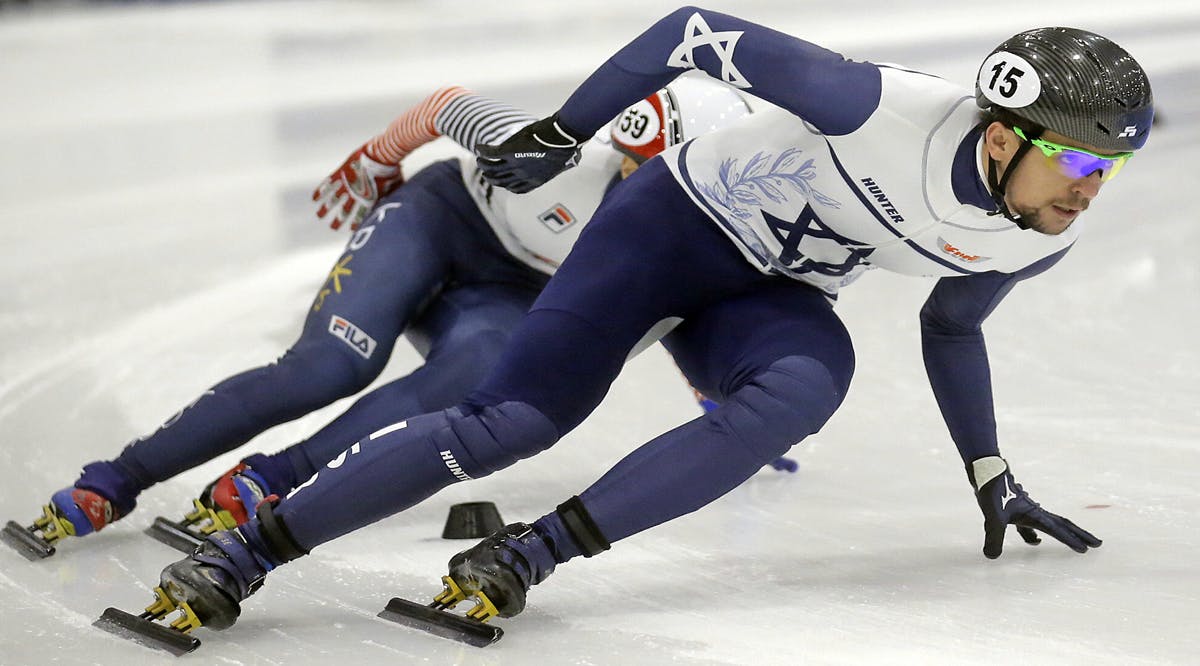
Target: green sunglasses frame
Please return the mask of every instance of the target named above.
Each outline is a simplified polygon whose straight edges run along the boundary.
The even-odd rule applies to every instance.
[[[1053,158],[1060,153],[1065,152],[1081,153],[1099,159],[1109,161],[1115,165],[1103,179],[1107,181],[1116,175],[1124,165],[1134,154],[1133,152],[1126,152],[1108,155],[1096,153],[1085,149],[1060,144],[1043,139],[1029,139],[1021,128],[1014,125],[1012,129],[1019,138],[1039,148],[1047,158]]]

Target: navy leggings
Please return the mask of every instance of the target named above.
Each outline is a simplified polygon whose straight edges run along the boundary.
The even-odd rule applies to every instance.
[[[596,524],[610,543],[698,508],[722,495],[821,427],[841,404],[854,369],[850,338],[822,293],[806,284],[759,273],[680,189],[660,159],[652,159],[606,198],[569,256],[519,326],[492,373],[460,406],[396,422],[360,439],[276,508],[299,545],[307,549],[415,504],[451,483],[481,477],[545,449],[581,422],[601,401],[633,346],[658,320],[681,316],[686,322],[669,336],[668,346],[695,386],[721,400],[721,407],[643,444],[579,496]]]
[[[350,241],[318,291],[298,340],[276,362],[235,375],[218,383],[152,433],[129,444],[115,461],[144,489],[239,446],[260,433],[362,390],[381,373],[401,332],[419,337],[427,351],[425,366],[358,401],[345,416],[287,452],[296,479],[303,480],[361,434],[392,420],[454,405],[485,376],[509,335],[549,278],[515,260],[503,248],[463,186],[457,161],[451,160],[426,167],[379,204]]]

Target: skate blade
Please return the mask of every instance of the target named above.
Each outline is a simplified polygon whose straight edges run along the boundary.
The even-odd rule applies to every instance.
[[[504,634],[502,629],[474,619],[470,619],[447,611],[441,610],[397,597],[390,600],[385,609],[378,613],[378,617],[406,626],[477,647],[485,647],[500,640]]]
[[[202,543],[204,539],[187,528],[184,523],[172,521],[159,515],[151,525],[144,530],[145,534],[166,545],[186,554],[190,554]]]
[[[177,630],[160,625],[144,617],[137,616],[110,606],[93,624],[95,627],[150,648],[167,651],[176,656],[180,656],[193,651],[201,645],[199,639]]]
[[[38,561],[54,554],[57,550],[45,540],[38,536],[30,529],[10,520],[0,535],[1,539],[27,559],[31,561]]]

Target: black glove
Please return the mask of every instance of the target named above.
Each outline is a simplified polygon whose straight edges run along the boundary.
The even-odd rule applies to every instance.
[[[991,560],[1001,556],[1006,529],[1009,524],[1016,525],[1017,531],[1027,544],[1036,545],[1042,541],[1034,530],[1043,532],[1057,539],[1080,554],[1101,545],[1102,541],[1068,519],[1049,512],[1033,501],[1013,477],[1005,460],[997,456],[989,456],[973,461],[966,468],[984,517],[985,540],[983,554]]]
[[[478,156],[477,163],[482,174],[491,183],[516,193],[528,192],[540,186],[562,172],[577,165],[581,152],[580,147],[587,137],[582,137],[560,123],[556,114],[526,126],[499,145],[478,145],[476,151]]]

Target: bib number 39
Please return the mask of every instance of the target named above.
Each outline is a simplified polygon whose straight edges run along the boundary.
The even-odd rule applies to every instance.
[[[1041,82],[1036,71],[1027,60],[1013,53],[1001,51],[992,54],[985,60],[980,69],[977,82],[979,89],[989,101],[1006,108],[1021,108],[1033,103],[1038,99],[1041,89]]]

